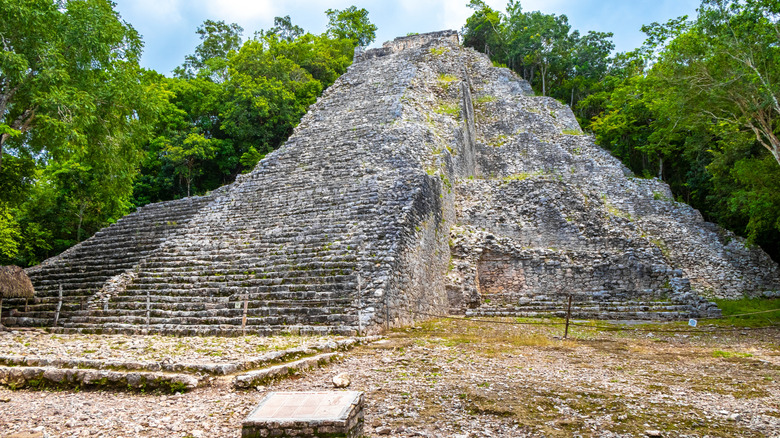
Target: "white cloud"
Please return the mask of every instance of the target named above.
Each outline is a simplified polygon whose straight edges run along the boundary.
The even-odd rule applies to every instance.
[[[207,16],[216,17],[227,22],[248,23],[252,22],[273,20],[275,13],[274,1],[268,0],[222,0],[218,1],[208,0],[202,0],[197,2],[205,9]]]
[[[181,13],[182,7],[182,0],[137,0],[133,1],[124,1],[118,2],[118,8],[124,17],[126,15],[137,17],[143,17],[143,23],[132,23],[135,24],[148,25],[149,22],[165,22],[169,23],[181,21],[183,18]]]

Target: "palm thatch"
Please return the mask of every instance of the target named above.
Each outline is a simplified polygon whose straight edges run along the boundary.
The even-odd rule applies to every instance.
[[[34,295],[34,289],[30,279],[22,268],[15,266],[0,266],[0,299],[7,298],[32,298]]]

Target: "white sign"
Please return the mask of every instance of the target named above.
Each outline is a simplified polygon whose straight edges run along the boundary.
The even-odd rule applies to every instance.
[[[696,327],[697,325],[697,320],[695,319],[689,319],[688,325],[692,327]]]

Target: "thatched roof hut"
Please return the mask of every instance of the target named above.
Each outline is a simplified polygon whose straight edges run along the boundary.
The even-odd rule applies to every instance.
[[[0,330],[3,330],[2,319],[2,302],[4,298],[32,298],[34,295],[34,289],[31,281],[23,269],[17,266],[0,266]]]
[[[31,281],[23,269],[17,266],[0,266],[0,299],[7,298],[32,298],[34,295],[34,289]]]

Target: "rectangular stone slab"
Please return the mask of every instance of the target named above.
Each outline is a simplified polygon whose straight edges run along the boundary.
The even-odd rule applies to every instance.
[[[357,437],[362,433],[363,423],[363,393],[352,391],[324,391],[320,392],[273,392],[268,394],[242,423],[242,438],[256,438],[273,436],[294,437]]]

